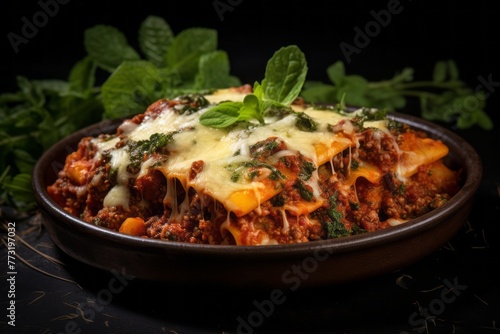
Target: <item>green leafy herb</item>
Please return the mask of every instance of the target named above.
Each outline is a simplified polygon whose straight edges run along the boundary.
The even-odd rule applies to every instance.
[[[148,140],[133,141],[131,140],[127,142],[128,151],[130,155],[130,163],[127,167],[127,169],[130,173],[135,174],[140,171],[140,166],[143,160],[145,155],[149,155],[158,152],[164,148],[169,143],[173,142],[173,136],[180,131],[175,131],[167,133],[153,133]]]
[[[136,60],[140,58],[139,54],[129,45],[125,36],[117,29],[115,27],[103,25],[97,25],[87,29],[84,35],[84,46],[90,58],[103,69],[111,72],[117,68],[123,61],[130,60]]]
[[[302,198],[307,201],[311,202],[313,198],[313,194],[311,190],[309,190],[305,183],[300,179],[297,179],[296,184],[295,182],[294,187],[298,190],[301,197]]]
[[[293,101],[298,97],[304,83],[307,72],[307,66],[305,57],[301,50],[295,45],[291,45],[277,50],[267,64],[264,78],[261,83],[255,82],[253,89],[253,94],[246,95],[243,102],[223,102],[212,108],[203,114],[200,118],[200,123],[205,126],[217,128],[226,128],[238,122],[244,121],[257,120],[260,124],[264,124],[264,117],[266,113],[274,108],[288,108]]]
[[[296,117],[296,121],[295,126],[300,130],[306,132],[312,132],[316,131],[317,127],[317,125],[311,117],[306,114],[302,112],[299,112],[295,113]]]
[[[18,91],[0,94],[0,193],[0,204],[10,206],[22,212],[36,208],[31,185],[31,173],[36,162],[42,153],[56,142],[82,128],[106,118],[123,118],[145,111],[150,104],[160,98],[170,98],[195,93],[204,93],[216,89],[242,85],[239,79],[231,75],[227,53],[217,49],[217,32],[211,29],[191,28],[174,35],[168,24],[161,17],[149,16],[140,24],[138,38],[140,50],[136,50],[129,44],[125,35],[113,26],[97,25],[85,30],[83,40],[86,53],[70,70],[66,80],[31,80],[20,75],[17,79]]]
[[[159,67],[164,67],[166,64],[166,58],[165,56],[175,36],[167,22],[162,18],[155,16],[148,16],[142,23],[139,30],[139,39],[140,47],[147,60],[151,61],[155,65]]]
[[[242,83],[235,77],[230,75],[230,68],[227,54],[223,51],[217,49],[217,33],[214,29],[198,28],[189,28],[180,32],[176,37],[172,34],[169,26],[164,20],[156,17],[148,17],[141,26],[139,37],[141,48],[147,59],[123,60],[101,87],[105,112],[103,116],[107,118],[115,118],[133,115],[143,111],[153,102],[161,98],[173,98],[179,95],[200,92],[205,92],[215,89],[238,86]],[[165,44],[154,48],[154,41],[160,41]]]
[[[327,74],[331,84],[311,81],[306,82],[301,94],[305,101],[312,103],[337,103],[345,98],[345,103],[352,106],[385,109],[392,111],[404,108],[408,98],[416,98],[420,102],[422,118],[434,121],[454,122],[457,127],[462,129],[477,125],[485,129],[491,129],[493,125],[491,120],[484,110],[485,106],[485,99],[481,92],[476,92],[459,79],[459,72],[454,60],[438,61],[434,68],[432,81],[414,81],[414,70],[410,68],[405,68],[388,80],[371,82],[359,75],[347,75],[343,62],[338,61],[327,68]]]
[[[247,174],[249,179],[255,178],[256,174],[252,175],[252,171],[257,169],[264,168],[269,169],[271,172],[268,178],[272,180],[277,181],[280,179],[284,180],[287,177],[280,171],[275,167],[269,164],[261,162],[257,159],[253,159],[248,161],[232,164],[227,165],[225,168],[231,172],[231,181],[235,182],[239,181],[242,174],[245,173]],[[249,169],[253,169],[251,172],[248,172]]]
[[[342,214],[336,210],[336,194],[329,198],[330,207],[327,212],[327,215],[329,219],[322,222],[323,227],[326,233],[327,239],[329,239],[346,236],[350,235],[350,233],[342,222]]]
[[[354,117],[352,121],[358,128],[363,129],[364,127],[364,122],[367,121],[386,120],[387,113],[387,109],[376,109],[362,108],[361,110],[356,117]]]
[[[309,180],[312,175],[312,174],[316,169],[315,165],[311,162],[307,161],[304,161],[300,166],[299,178],[305,181]]]

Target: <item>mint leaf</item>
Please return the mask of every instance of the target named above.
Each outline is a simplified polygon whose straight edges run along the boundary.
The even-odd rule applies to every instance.
[[[241,81],[237,78],[230,75],[230,69],[229,60],[226,52],[222,51],[215,51],[202,55],[199,60],[199,67],[198,72],[195,77],[195,88],[200,90],[233,87],[241,86]]]
[[[105,110],[103,118],[117,118],[124,117],[143,112],[151,104],[162,97],[162,80],[155,65],[149,61],[141,60],[135,61],[125,61],[111,75],[102,86],[102,98]]]
[[[148,60],[149,60],[157,66],[161,67],[165,66],[167,51],[174,38],[174,35],[170,27],[163,18],[155,16],[148,16],[142,23],[139,29],[139,43],[141,50]]]
[[[261,106],[261,102],[257,96],[253,94],[247,94],[244,99],[242,108],[239,111],[239,115],[238,120],[245,121],[253,119],[257,119],[261,124],[264,124],[264,119],[262,115]]]
[[[265,74],[265,78],[262,82],[263,89],[265,98],[271,100],[275,101],[281,104],[290,105],[296,99],[300,92],[305,81],[307,70],[307,66],[305,57],[301,50],[296,45],[292,45],[278,49],[267,64]]]
[[[69,90],[73,92],[83,93],[86,96],[95,84],[95,76],[96,66],[90,57],[86,57],[74,65],[70,72],[68,82],[69,80]]]
[[[31,209],[35,206],[34,196],[32,190],[32,179],[31,174],[19,173],[12,177],[8,177],[5,173],[9,171],[7,170],[1,175],[0,182],[1,188],[12,195],[14,204],[17,207],[23,210],[27,211]]]
[[[262,85],[258,82],[255,82],[253,88],[253,93],[261,102],[264,98],[264,93]]]
[[[201,124],[208,127],[219,128],[225,128],[230,126],[234,124],[240,120],[240,110],[243,106],[243,102],[223,102],[218,105],[210,109],[200,116],[199,120]]]
[[[301,93],[301,96],[307,101],[311,103],[320,103],[322,102],[336,100],[336,88],[332,85],[326,84],[319,82],[310,81],[305,83],[304,88]]]
[[[124,35],[117,29],[115,27],[103,25],[97,25],[87,29],[84,34],[84,46],[90,58],[94,61],[102,68],[111,72],[119,66],[123,61],[130,60],[136,60],[140,58],[136,51],[129,45]]]
[[[297,46],[292,45],[278,50],[268,62],[266,68],[265,77],[262,81],[262,84],[255,82],[253,89],[255,94],[249,94],[245,96],[243,103],[224,102],[206,112],[200,119],[202,125],[221,128],[229,126],[239,121],[247,121],[253,119],[257,119],[261,124],[265,124],[264,117],[268,111],[275,107],[282,108],[288,108],[291,103],[296,99],[300,92],[305,81],[305,77],[307,72],[307,66],[304,54],[300,50]]]
[[[326,71],[327,71],[328,78],[329,78],[331,82],[337,85],[339,85],[342,83],[343,79],[345,76],[345,67],[343,62],[342,61],[338,61],[328,67]]]
[[[440,82],[444,82],[446,78],[447,72],[447,67],[445,62],[443,61],[439,61],[435,64],[433,72],[433,81],[437,83]]]
[[[458,68],[456,64],[453,60],[448,60],[447,63],[448,67],[448,71],[449,77],[451,80],[458,80],[459,78],[459,72]]]
[[[174,39],[168,49],[166,56],[166,65],[170,68],[177,71],[183,80],[193,80],[198,70],[199,59],[202,55],[216,50],[217,46],[217,34],[216,30],[203,28],[188,28],[188,29],[181,31]]]
[[[370,105],[370,101],[367,97],[367,93],[369,92],[369,88],[368,81],[364,78],[358,75],[350,75],[344,77],[341,86],[337,90],[337,94],[336,98],[340,101],[344,95],[345,97],[346,103],[351,105],[358,106],[366,106]]]
[[[407,98],[415,98],[420,102],[421,116],[425,119],[433,121],[437,120],[447,122],[454,122],[458,128],[467,128],[476,125],[488,130],[494,125],[484,109],[485,105],[483,100],[475,102],[474,96],[478,95],[459,78],[459,72],[454,60],[438,61],[433,69],[432,80],[414,81],[414,70],[408,66],[388,80],[376,81],[369,81],[364,77],[357,75],[346,75],[344,64],[340,61],[335,62],[326,69],[331,84],[325,84],[314,82],[305,82],[301,95],[307,103],[338,103],[344,95],[346,104],[355,107],[369,107],[392,110],[404,108],[407,103]],[[468,110],[467,103],[477,106],[477,110]]]

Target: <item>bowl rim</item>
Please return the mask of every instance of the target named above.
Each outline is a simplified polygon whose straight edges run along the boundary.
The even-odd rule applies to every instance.
[[[335,253],[354,252],[386,243],[410,237],[434,226],[453,214],[454,210],[465,205],[472,200],[480,184],[482,176],[482,163],[480,157],[472,146],[457,134],[439,125],[415,116],[390,111],[387,118],[408,124],[412,127],[423,131],[433,138],[442,139],[452,151],[462,156],[465,163],[462,167],[466,173],[463,185],[458,192],[440,207],[402,224],[385,229],[361,234],[331,239],[292,244],[266,245],[257,246],[193,244],[185,242],[178,242],[140,237],[127,235],[88,223],[66,212],[53,201],[46,190],[45,177],[46,169],[51,167],[51,160],[61,152],[68,151],[71,146],[76,146],[82,137],[108,131],[113,132],[124,119],[106,120],[88,126],[64,138],[45,151],[35,165],[32,177],[32,186],[37,204],[43,211],[54,219],[70,228],[86,233],[90,237],[96,237],[101,238],[121,247],[138,247],[152,251],[169,251],[177,253],[231,258],[236,257],[241,259],[265,257],[266,259],[288,257],[325,250]]]

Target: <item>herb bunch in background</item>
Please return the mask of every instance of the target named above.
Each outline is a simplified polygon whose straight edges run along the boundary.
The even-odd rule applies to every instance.
[[[189,28],[175,35],[166,21],[157,16],[148,16],[139,27],[139,51],[130,46],[124,34],[113,26],[99,25],[87,29],[84,34],[85,57],[74,65],[70,71],[67,80],[30,80],[20,75],[17,79],[18,91],[0,94],[0,204],[10,206],[22,212],[36,208],[31,185],[31,174],[36,161],[44,151],[56,142],[79,129],[106,118],[118,118],[130,116],[144,111],[150,104],[160,98],[170,98],[183,94],[241,85],[239,79],[230,75],[229,61],[226,52],[217,49],[217,31],[204,28]]]
[[[488,130],[492,129],[493,125],[492,121],[484,110],[486,98],[482,92],[476,92],[459,79],[459,72],[454,61],[438,61],[435,65],[431,81],[415,81],[413,68],[405,68],[388,80],[378,81],[371,81],[359,75],[347,75],[342,61],[338,61],[329,66],[326,70],[330,83],[306,81],[301,96],[310,103],[339,103],[343,98],[346,105],[361,107],[369,107],[385,109],[390,111],[403,110],[407,104],[409,98],[418,99],[420,107],[421,117],[433,121],[439,121],[453,124],[460,129],[465,129],[476,125]]]

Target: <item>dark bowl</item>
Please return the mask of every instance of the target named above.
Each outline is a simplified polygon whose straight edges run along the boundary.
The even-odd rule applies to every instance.
[[[436,250],[452,238],[467,220],[482,176],[482,163],[474,149],[464,140],[449,130],[422,119],[393,112],[390,117],[427,133],[433,138],[440,139],[449,147],[450,151],[444,162],[452,168],[462,168],[464,172],[464,183],[460,191],[441,207],[401,225],[374,232],[328,240],[286,245],[256,246],[232,246],[208,245],[174,242],[130,236],[89,224],[67,213],[52,200],[47,192],[46,187],[54,182],[67,154],[76,148],[81,137],[114,132],[121,121],[106,121],[83,129],[57,143],[40,158],[35,167],[33,177],[33,187],[35,196],[42,213],[44,225],[57,246],[70,256],[86,264],[109,271],[115,270],[141,279],[168,282],[206,284],[221,284],[237,287],[270,287],[295,289],[300,286],[322,286],[356,281],[395,271],[418,261]]]

